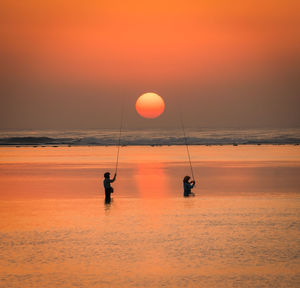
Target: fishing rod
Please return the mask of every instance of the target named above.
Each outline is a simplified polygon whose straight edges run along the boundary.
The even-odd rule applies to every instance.
[[[122,129],[124,113],[124,101],[122,101],[121,111],[120,124],[119,134],[117,148],[117,154],[116,161],[115,174],[117,174],[119,160],[120,146],[121,141]]]
[[[189,146],[188,146],[186,134],[184,125],[183,120],[182,113],[180,113],[180,118],[181,126],[183,131],[184,141],[186,147],[188,158],[189,163],[190,167],[193,180],[195,181],[195,180],[192,164],[190,155]]]

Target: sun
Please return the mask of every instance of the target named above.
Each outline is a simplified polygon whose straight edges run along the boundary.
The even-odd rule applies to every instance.
[[[151,119],[156,118],[162,114],[163,113],[165,108],[165,104],[163,98],[157,94],[152,92],[142,94],[137,100],[136,103],[136,110],[140,116]]]

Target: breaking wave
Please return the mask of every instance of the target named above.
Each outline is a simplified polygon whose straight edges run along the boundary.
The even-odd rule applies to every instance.
[[[5,131],[0,133],[0,145],[33,146],[61,146],[65,145],[74,146],[110,146],[118,144],[118,131],[114,130],[78,130],[74,131]],[[300,145],[300,128],[296,129],[274,129],[270,130],[254,129],[224,129],[220,130],[214,129],[187,129],[187,141],[189,145],[256,145],[271,144],[275,145],[288,144]],[[171,130],[137,130],[123,131],[120,145],[126,146],[141,145],[150,145],[154,146],[161,145],[184,145],[185,141],[181,131],[169,129]]]

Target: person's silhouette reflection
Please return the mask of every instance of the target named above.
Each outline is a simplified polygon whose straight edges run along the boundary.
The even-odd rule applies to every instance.
[[[111,207],[113,204],[113,198],[111,198],[110,202],[106,202],[106,200],[104,200],[104,209],[105,215],[109,215],[111,211]]]
[[[112,186],[111,188],[111,183],[113,183],[116,179],[116,173],[113,178],[114,179],[110,179],[110,173],[108,172],[107,171],[104,175],[104,181],[103,181],[105,192],[105,203],[108,204],[111,202],[111,193],[115,192],[114,191]]]
[[[190,176],[185,176],[183,180],[184,193],[184,197],[195,196],[195,195],[191,190],[194,186],[195,185],[195,181],[194,180],[189,182],[190,178]]]

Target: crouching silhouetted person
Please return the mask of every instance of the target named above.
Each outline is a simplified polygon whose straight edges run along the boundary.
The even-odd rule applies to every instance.
[[[190,190],[195,186],[195,182],[194,180],[189,182],[190,178],[190,176],[185,176],[183,180],[184,193],[184,197],[195,196],[195,194]]]
[[[113,183],[116,179],[116,173],[113,178],[114,179],[110,179],[110,173],[108,172],[107,171],[104,175],[104,181],[103,181],[105,192],[105,203],[110,203],[111,201],[111,193],[113,193],[113,187],[111,187],[111,183]]]

